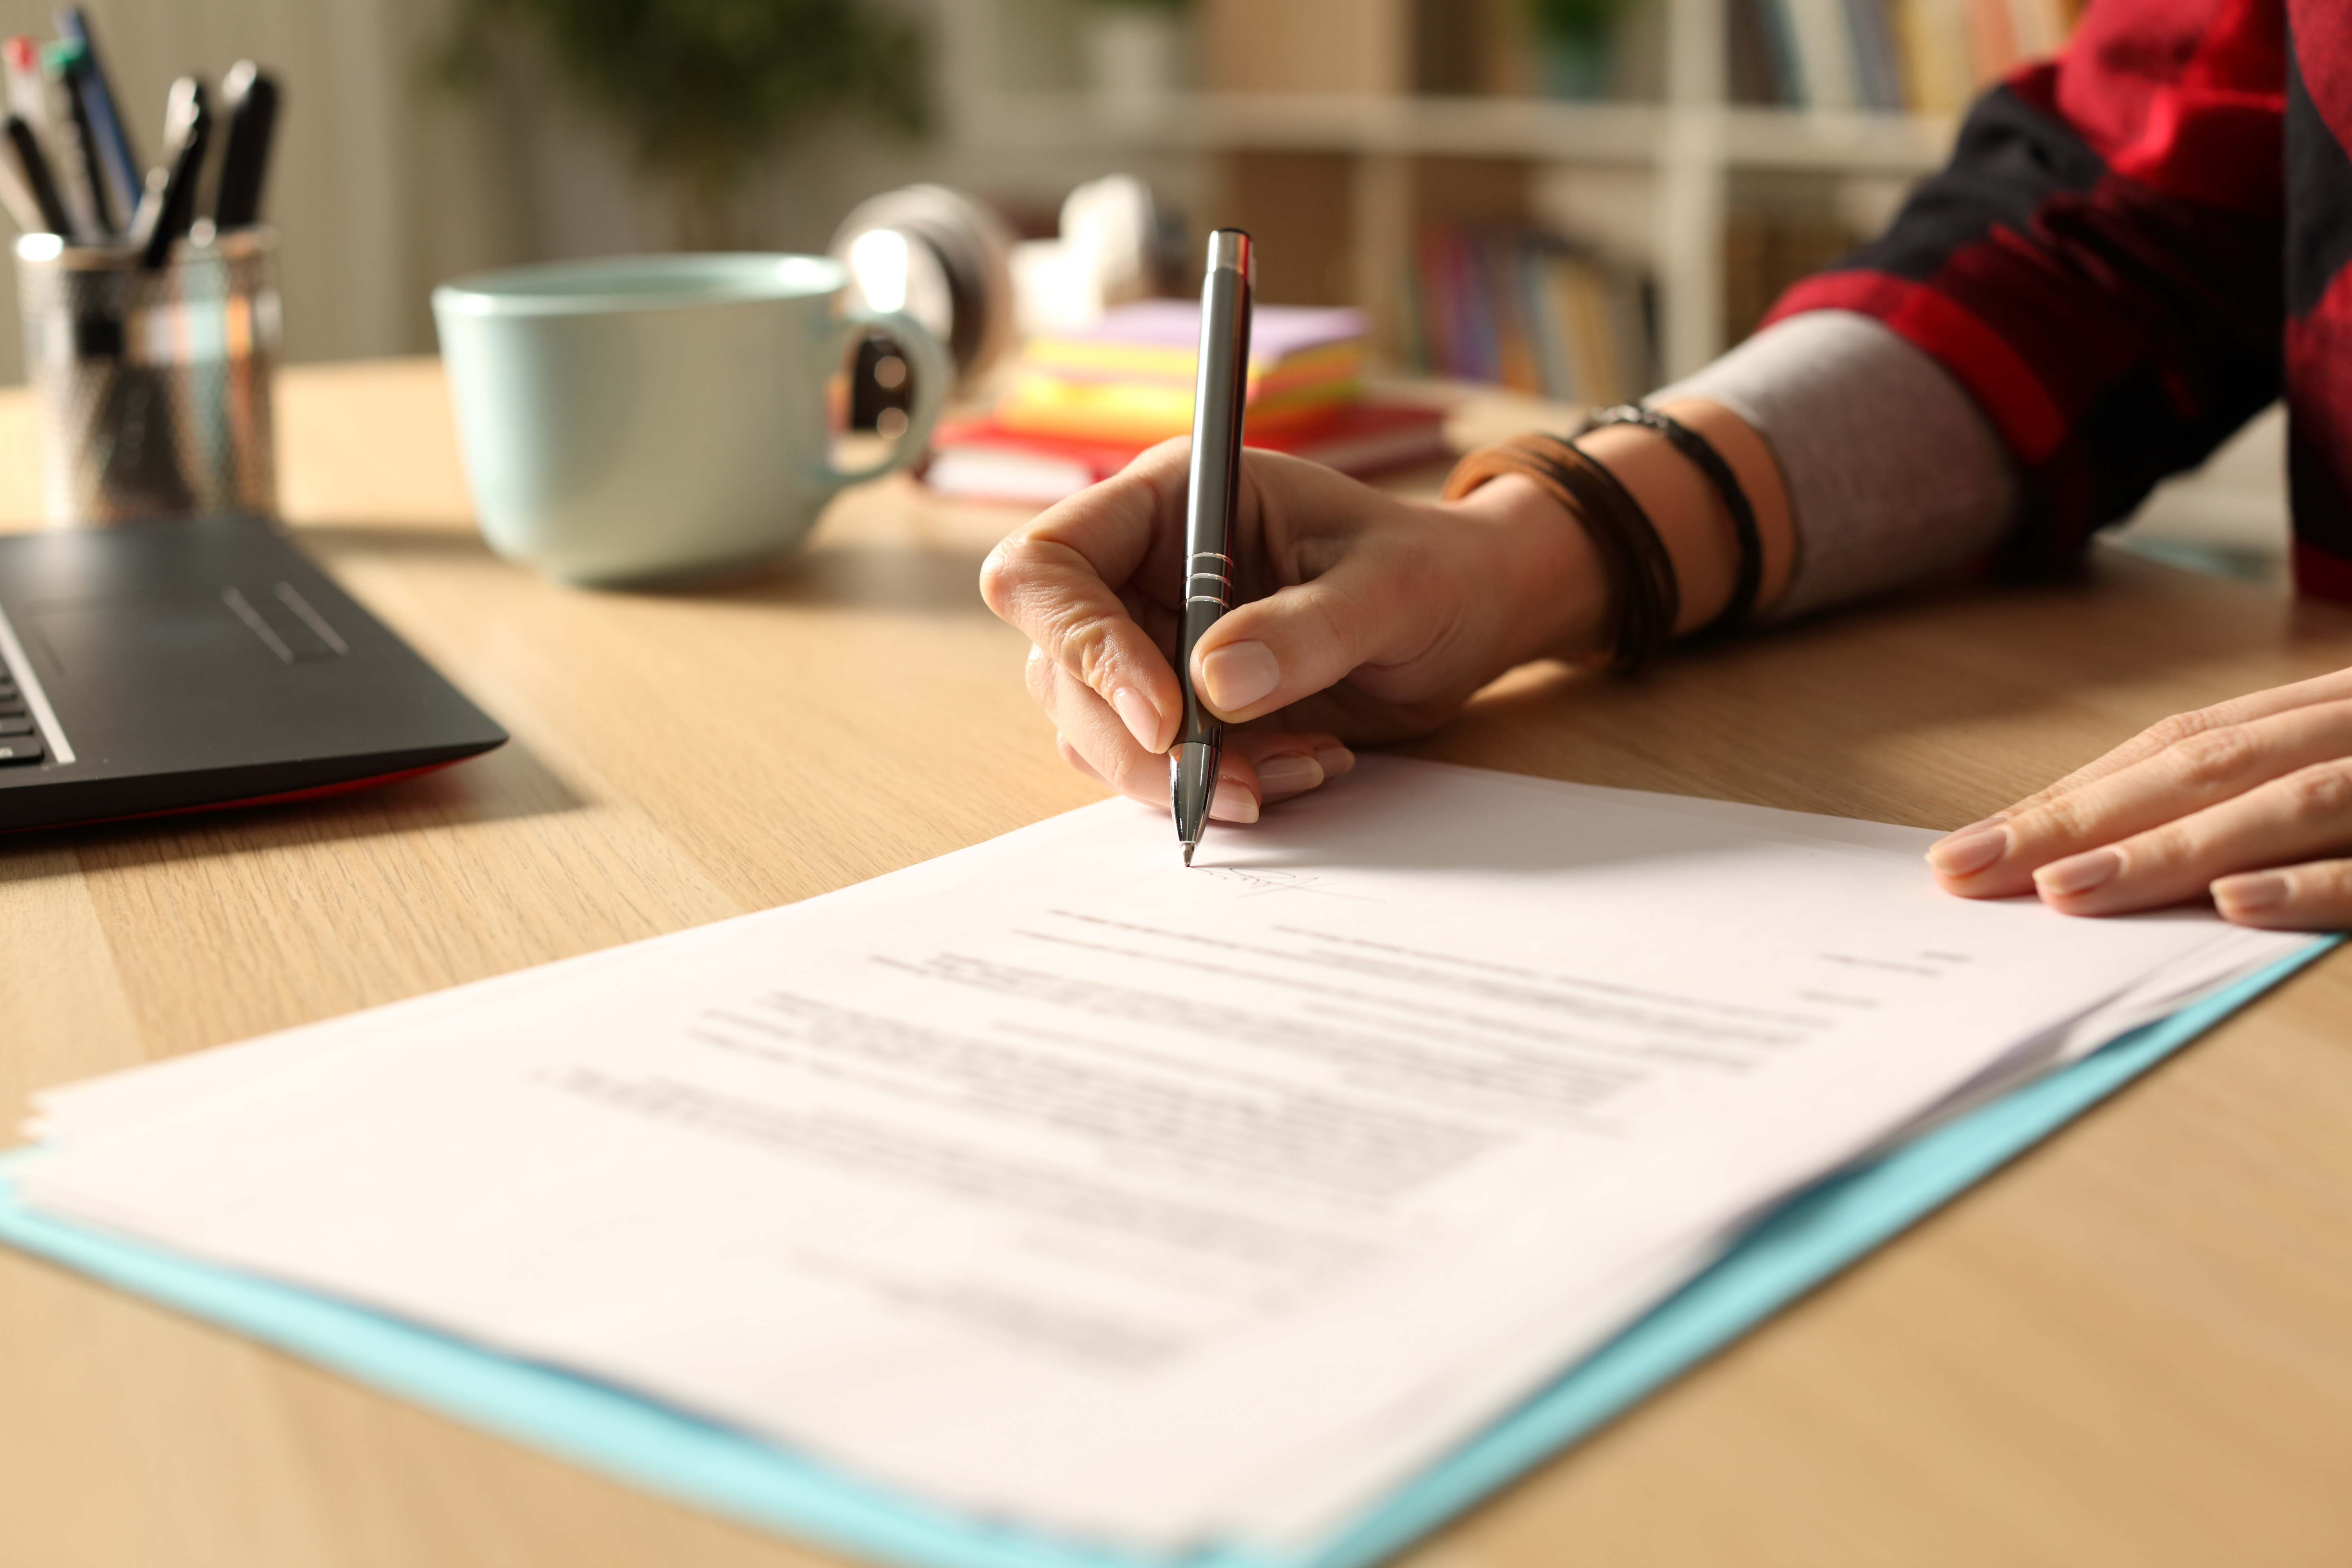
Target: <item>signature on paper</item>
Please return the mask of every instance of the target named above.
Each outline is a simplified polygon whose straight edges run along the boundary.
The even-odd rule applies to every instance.
[[[1362,901],[1381,901],[1358,894],[1349,894],[1328,885],[1329,879],[1318,875],[1268,868],[1244,869],[1232,867],[1202,867],[1208,875],[1233,887],[1239,897],[1252,897],[1282,892],[1307,892]]]

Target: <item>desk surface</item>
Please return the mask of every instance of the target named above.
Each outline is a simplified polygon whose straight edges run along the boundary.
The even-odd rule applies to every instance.
[[[604,594],[554,586],[492,559],[471,529],[437,368],[417,363],[289,371],[281,386],[287,510],[325,565],[514,732],[509,747],[446,773],[328,804],[0,839],[0,1130],[34,1089],[819,893],[974,842],[1091,799],[1022,692],[1023,642],[981,606],[973,577],[1011,513],[937,504],[898,480],[843,498],[804,555],[761,576],[691,592]],[[1552,1568],[1559,1564],[2310,1563],[2352,1555],[2352,960],[2337,953],[1885,1251],[1406,1559],[1427,1568]],[[2352,615],[2107,554],[2084,584],[1915,600],[1677,658],[1633,687],[1536,666],[1501,681],[1418,754],[1534,773],[1936,826],[1971,820],[2170,711],[2352,663]],[[637,1494],[8,1253],[0,1255],[0,1564],[257,1568],[812,1564],[823,1556]],[[27,526],[38,511],[29,407],[0,394],[0,526]]]

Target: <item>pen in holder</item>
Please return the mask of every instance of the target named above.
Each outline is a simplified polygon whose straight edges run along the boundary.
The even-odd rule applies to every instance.
[[[274,280],[275,232],[266,228],[243,227],[174,245],[163,265],[148,269],[133,249],[68,247],[52,234],[26,235],[16,245],[26,369],[41,409],[47,509],[51,526],[68,527],[231,512],[274,517],[276,500],[271,385],[280,312]]]

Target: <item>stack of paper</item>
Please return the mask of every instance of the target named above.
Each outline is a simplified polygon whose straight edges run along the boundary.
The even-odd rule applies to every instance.
[[[1162,817],[1113,801],[830,897],[52,1094],[40,1106],[52,1152],[26,1165],[21,1186],[43,1211],[337,1295],[675,1403],[943,1504],[1069,1536],[1150,1549],[1219,1542],[1281,1547],[1323,1538],[1648,1308],[1790,1192],[1943,1115],[2308,945],[2187,911],[2100,922],[1939,895],[1917,860],[1927,833],[1372,758],[1346,781],[1204,844],[1201,868],[1182,870]]]

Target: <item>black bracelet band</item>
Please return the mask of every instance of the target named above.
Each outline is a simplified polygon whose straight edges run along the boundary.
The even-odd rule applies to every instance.
[[[1657,410],[1633,405],[1620,405],[1592,412],[1574,434],[1579,437],[1612,425],[1639,425],[1661,434],[1698,468],[1717,491],[1732,521],[1739,554],[1731,594],[1722,612],[1701,631],[1709,632],[1740,626],[1753,611],[1760,588],[1763,571],[1763,551],[1760,531],[1751,504],[1733,470],[1710,442],[1683,423]]]
[[[1679,613],[1679,590],[1670,555],[1639,503],[1606,467],[1558,437],[1528,435],[1470,453],[1457,466],[1445,486],[1445,499],[1459,499],[1490,479],[1510,472],[1527,478],[1580,521],[1594,547],[1609,589],[1611,667],[1623,674],[1638,670],[1669,642]]]

